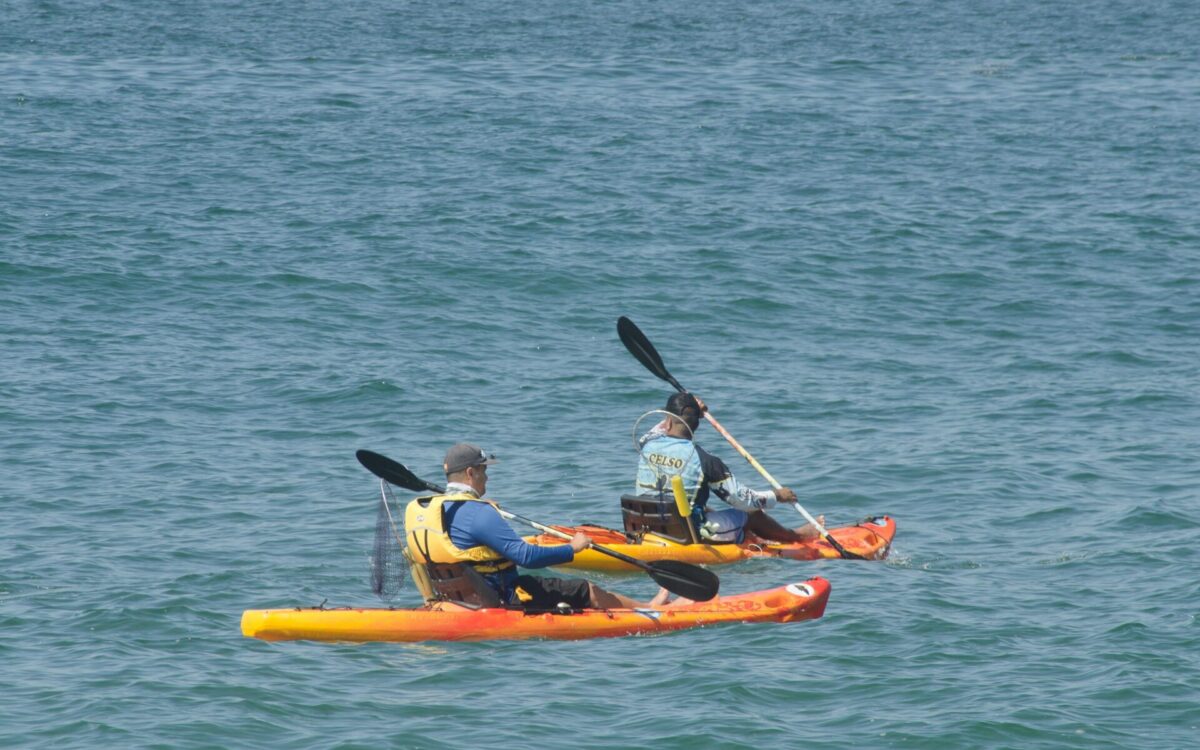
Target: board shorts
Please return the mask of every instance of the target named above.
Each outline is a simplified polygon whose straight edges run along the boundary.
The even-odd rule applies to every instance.
[[[519,575],[516,580],[517,590],[516,595],[526,611],[555,611],[561,602],[576,610],[588,608],[591,600],[589,582],[583,579],[573,579],[524,575]]]
[[[745,537],[745,529],[749,516],[747,512],[734,508],[705,512],[705,521],[699,530],[702,538],[706,541],[712,542],[739,543],[743,542]]]

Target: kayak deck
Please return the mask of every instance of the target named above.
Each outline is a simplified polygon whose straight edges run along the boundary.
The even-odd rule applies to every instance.
[[[823,615],[832,586],[825,578],[816,578],[771,589],[660,609],[583,610],[568,614],[546,613],[533,614],[514,609],[471,609],[457,604],[437,603],[416,609],[304,609],[246,610],[241,617],[242,635],[269,641],[306,640],[350,642],[386,641],[401,642],[551,639],[564,640],[658,634],[683,629],[738,622],[788,622],[815,619]]]
[[[557,530],[572,535],[578,531],[588,534],[596,543],[644,562],[668,560],[707,565],[732,563],[756,557],[774,557],[798,560],[834,559],[842,556],[828,541],[819,539],[797,543],[774,543],[761,540],[752,542],[715,544],[681,544],[671,539],[647,533],[641,543],[630,543],[624,532],[590,524],[572,527],[556,526]],[[896,523],[890,516],[867,518],[857,524],[828,529],[831,536],[848,551],[873,561],[886,558],[896,531]],[[579,552],[571,562],[557,567],[613,572],[638,570],[635,566],[591,549]],[[566,540],[547,534],[526,537],[527,541],[540,545],[567,544]]]

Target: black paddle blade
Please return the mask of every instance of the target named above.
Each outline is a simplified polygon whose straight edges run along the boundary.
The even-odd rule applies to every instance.
[[[403,465],[380,454],[364,449],[359,449],[356,453],[356,458],[366,469],[376,476],[392,484],[417,492],[428,490],[438,492],[442,491],[442,488],[419,478]]]
[[[648,563],[648,573],[654,581],[673,594],[696,601],[708,601],[715,597],[719,590],[719,579],[716,574],[702,567],[678,561],[665,560]]]
[[[622,316],[618,319],[617,325],[618,335],[628,351],[652,373],[661,379],[669,383],[680,392],[685,392],[684,388],[673,378],[665,366],[660,355],[648,339],[636,325],[628,317]]]

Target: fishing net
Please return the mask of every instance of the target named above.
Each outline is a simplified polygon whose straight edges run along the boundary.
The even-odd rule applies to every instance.
[[[376,522],[373,548],[370,560],[371,564],[371,583],[373,592],[387,602],[393,600],[403,588],[408,572],[408,562],[403,550],[403,540],[398,531],[392,509],[398,507],[389,485],[381,480],[381,494]]]

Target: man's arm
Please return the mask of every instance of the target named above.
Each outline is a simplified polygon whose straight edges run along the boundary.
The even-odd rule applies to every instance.
[[[524,568],[541,568],[570,562],[574,556],[574,552],[570,544],[541,546],[526,543],[497,512],[492,506],[480,503],[466,503],[472,515],[470,519],[471,536],[476,544],[482,544],[498,552],[507,559]],[[465,506],[459,513],[469,510]]]
[[[697,451],[699,455],[706,482],[710,485],[710,491],[723,501],[736,508],[749,512],[763,510],[776,505],[777,499],[774,491],[756,491],[741,484],[721,459],[708,453],[697,446]]]

